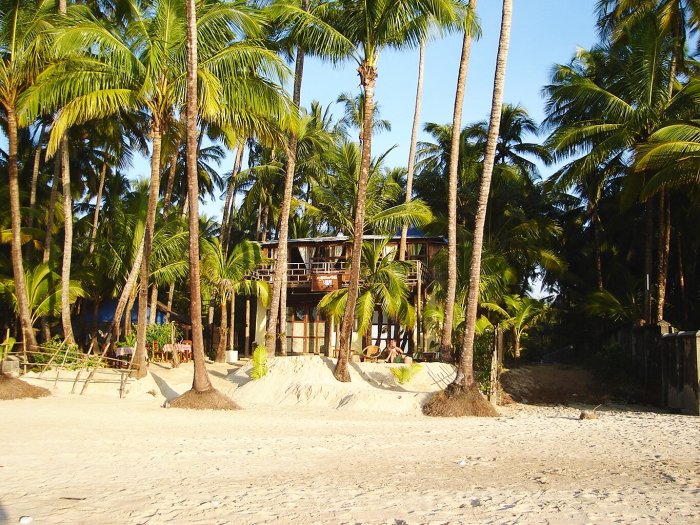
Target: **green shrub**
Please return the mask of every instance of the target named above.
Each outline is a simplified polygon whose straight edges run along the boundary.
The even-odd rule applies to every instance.
[[[404,384],[409,382],[420,372],[423,367],[419,364],[415,363],[411,363],[413,364],[405,366],[390,368],[391,372],[399,383],[400,384]]]
[[[0,345],[0,361],[5,359],[11,352],[16,342],[14,338],[8,336]]]
[[[172,323],[150,325],[147,329],[146,335],[146,339],[149,344],[153,341],[157,341],[158,344],[162,349],[163,345],[171,343],[173,329],[175,332],[174,337],[175,341],[179,341],[182,335],[178,328]]]
[[[266,375],[268,371],[267,364],[267,348],[263,345],[258,345],[254,350],[252,359],[253,363],[252,369],[250,373],[250,377],[254,380],[258,380]]]
[[[132,348],[136,346],[136,333],[132,332],[124,337],[124,340],[115,342],[116,347]]]

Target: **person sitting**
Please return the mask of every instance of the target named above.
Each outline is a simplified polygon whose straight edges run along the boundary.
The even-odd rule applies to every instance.
[[[387,353],[388,353],[386,361],[388,363],[393,363],[396,357],[403,354],[400,348],[396,344],[395,340],[389,339],[387,346]]]

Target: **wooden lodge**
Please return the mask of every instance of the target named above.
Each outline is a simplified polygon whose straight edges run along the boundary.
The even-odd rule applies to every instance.
[[[351,240],[346,236],[294,239],[288,241],[287,284],[287,320],[286,335],[288,352],[300,354],[311,353],[332,355],[338,340],[337,326],[330,319],[326,320],[317,309],[318,303],[327,292],[349,286],[349,262],[351,251]],[[425,298],[425,287],[432,280],[429,270],[436,253],[446,245],[443,237],[428,237],[409,231],[406,260],[413,265],[407,277],[407,283],[411,292],[410,298],[418,313]],[[368,344],[378,344],[383,348],[390,337],[397,337],[379,305],[375,310],[370,333],[361,335],[353,332],[352,349],[358,351]],[[268,312],[258,300],[256,316],[256,342],[264,342]],[[402,347],[410,353],[421,341],[420,329],[397,335]],[[259,279],[272,282],[275,267],[271,264],[259,268],[256,273]],[[277,240],[260,243],[265,255],[272,260],[276,257]],[[398,248],[400,238],[396,235],[385,246],[385,254],[389,254]],[[364,242],[382,242],[386,237],[373,235],[364,236]]]

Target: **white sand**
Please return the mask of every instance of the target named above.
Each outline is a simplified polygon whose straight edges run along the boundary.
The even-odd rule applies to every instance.
[[[285,523],[550,523],[573,524],[700,523],[700,418],[602,407],[599,420],[578,421],[579,408],[511,406],[501,408],[502,417],[489,419],[430,419],[413,410],[422,398],[450,369],[427,367],[407,388],[398,389],[383,365],[364,365],[354,372],[351,385],[335,385],[325,362],[317,358],[277,359],[269,377],[252,385],[233,365],[211,365],[212,381],[247,409],[236,412],[188,411],[160,408],[165,398],[189,389],[193,372],[190,363],[175,371],[152,364],[152,376],[131,386],[125,400],[118,397],[118,383],[91,384],[85,396],[69,394],[72,381],[59,381],[59,390],[50,398],[0,402],[0,523],[18,523],[21,516],[32,516],[34,524]],[[297,381],[289,379],[293,368]]]

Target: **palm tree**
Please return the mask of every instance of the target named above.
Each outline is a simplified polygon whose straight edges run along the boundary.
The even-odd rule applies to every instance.
[[[624,177],[625,191],[622,202],[626,207],[633,203],[650,174],[629,172],[630,154],[645,144],[655,130],[672,121],[690,118],[699,102],[693,82],[681,87],[669,74],[674,42],[662,32],[656,19],[647,17],[645,24],[636,26],[626,42],[579,52],[572,64],[556,67],[552,84],[545,88],[549,96],[547,126],[555,129],[547,141],[559,159],[580,155],[561,170],[562,181],[579,184],[585,182],[590,188],[584,193],[589,197],[594,224],[598,231],[597,206],[601,190],[614,177]],[[659,252],[657,321],[663,313],[665,260],[663,249]],[[651,203],[647,201],[647,228],[645,256],[645,274],[651,274],[651,245],[652,227]],[[669,233],[668,222],[663,219],[659,237],[666,243]],[[647,293],[646,300],[647,323],[651,321],[650,297]],[[661,209],[664,218],[670,210],[665,204]]]
[[[312,203],[305,203],[306,212],[310,218],[318,220],[329,232],[347,235],[353,239],[357,237],[356,223],[353,219],[353,211],[359,198],[358,179],[360,175],[361,152],[357,143],[345,142],[325,154],[329,164],[329,170],[334,176],[324,184],[313,187],[311,191]],[[399,184],[389,178],[381,169],[386,153],[372,162],[365,198],[365,218],[359,233],[366,231],[380,235],[393,235],[404,222],[421,227],[433,219],[429,209],[422,200],[416,199],[408,203],[398,203],[403,190]]]
[[[18,172],[18,129],[21,125],[18,121],[18,111],[19,99],[35,82],[37,78],[53,55],[54,45],[47,31],[51,27],[50,18],[56,4],[50,0],[11,1],[5,0],[0,5],[0,51],[2,55],[0,62],[0,102],[5,114],[8,141],[7,162],[9,180],[12,240],[11,245],[11,255],[15,287],[18,301],[18,311],[24,339],[30,352],[38,346],[32,327],[31,316],[27,295],[21,249],[21,226]]]
[[[477,413],[494,415],[495,411],[492,407],[484,408],[487,403],[480,394],[474,377],[473,354],[479,296],[484,228],[492,174],[496,157],[500,123],[507,58],[510,41],[510,33],[512,14],[512,0],[504,0],[494,83],[493,98],[482,177],[478,196],[469,277],[469,286],[465,316],[465,327],[462,342],[461,354],[458,364],[456,379],[445,389],[441,396],[437,396],[426,405],[424,411],[429,414],[436,413],[436,406],[443,405],[458,397],[465,397],[471,402],[461,404],[465,416],[470,409]]]
[[[57,138],[68,126],[90,119],[148,108],[152,143],[149,210],[144,238],[143,263],[140,270],[142,283],[147,283],[151,248],[160,184],[162,135],[172,120],[176,109],[181,106],[185,80],[185,20],[184,5],[174,0],[151,0],[143,6],[131,4],[133,23],[127,35],[107,28],[88,13],[81,12],[72,17],[72,24],[58,35],[58,41],[76,53],[82,52],[84,56],[73,59],[70,64],[60,63],[47,71],[42,82],[27,101],[31,114],[40,108],[60,108],[49,142],[49,151],[55,149]],[[254,36],[260,34],[261,17],[257,12],[241,4],[203,2],[200,6],[202,14],[198,30],[204,55],[200,65],[203,75],[208,81],[202,83],[201,116],[218,123],[229,121],[239,127],[260,128],[261,133],[269,133],[267,119],[256,123],[254,118],[279,110],[281,98],[278,90],[262,77],[267,74],[283,76],[284,67],[273,53],[247,41],[240,41],[241,34]],[[134,360],[139,378],[145,374],[145,337],[148,294],[148,286],[141,286],[139,301],[139,323],[136,354]],[[96,46],[109,51],[93,57],[91,53]]]
[[[456,290],[457,242],[457,201],[458,171],[461,122],[469,61],[474,30],[465,28],[459,66],[451,133],[450,153],[448,179],[448,215],[447,219],[448,247],[448,275],[443,330],[440,343],[440,352],[443,360],[448,360],[452,352],[452,329]],[[469,7],[471,13],[475,13],[477,0],[470,0]]]
[[[380,52],[387,47],[399,48],[417,45],[426,36],[429,20],[434,20],[439,24],[455,23],[460,13],[455,3],[448,0],[425,1],[421,0],[406,0],[354,2],[349,0],[342,0],[328,5],[328,21],[354,46],[351,55],[358,65],[358,72],[364,96],[362,135],[362,152],[356,205],[354,217],[354,235],[352,249],[350,279],[347,306],[341,326],[339,357],[334,373],[337,380],[346,382],[350,380],[347,366],[355,306],[359,291],[359,281],[365,212],[365,200],[370,172],[374,105],[374,91],[378,74],[377,63]]]
[[[521,358],[521,344],[523,336],[536,324],[549,314],[550,308],[548,304],[530,297],[524,297],[516,295],[508,295],[503,298],[504,303],[504,307],[491,303],[485,306],[489,309],[497,313],[503,317],[499,324],[510,331],[513,339],[513,354],[516,360]]]
[[[187,43],[186,90],[186,116],[185,120],[186,142],[186,158],[189,212],[190,310],[190,316],[192,324],[192,335],[194,374],[191,395],[199,395],[214,391],[204,363],[205,358],[202,325],[200,277],[199,230],[199,216],[198,211],[199,191],[197,173],[197,129],[198,109],[197,105],[198,89],[197,83],[198,61],[198,36],[195,0],[186,0],[186,39]],[[187,393],[179,398],[181,402],[186,400]]]

